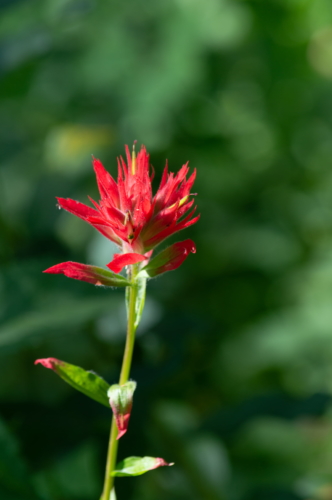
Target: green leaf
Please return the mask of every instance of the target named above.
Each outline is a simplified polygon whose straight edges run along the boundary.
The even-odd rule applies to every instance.
[[[110,406],[107,394],[110,386],[106,381],[92,371],[87,371],[79,367],[54,358],[37,359],[34,364],[41,364],[45,367],[51,369],[65,381],[74,388],[89,397],[109,408]]]
[[[134,457],[129,457],[118,463],[116,467],[112,473],[112,476],[118,477],[131,476],[136,476],[141,475],[149,471],[157,468],[161,466],[171,466],[175,463],[167,463],[164,459],[160,458],[150,457]]]
[[[99,275],[102,286],[103,285],[113,287],[124,287],[131,286],[131,284],[125,277],[110,270],[106,270],[103,268],[96,266],[86,266],[92,269],[96,274],[97,278]]]

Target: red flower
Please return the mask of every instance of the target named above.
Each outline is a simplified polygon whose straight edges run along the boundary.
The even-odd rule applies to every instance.
[[[71,199],[58,198],[59,206],[89,223],[106,237],[117,244],[122,250],[122,254],[116,254],[112,262],[107,265],[112,272],[119,273],[124,266],[142,262],[142,268],[148,263],[154,248],[171,235],[192,225],[199,219],[199,215],[194,216],[195,208],[191,209],[195,200],[189,198],[196,174],[195,170],[187,180],[189,169],[188,164],[184,165],[176,175],[169,173],[166,164],[159,188],[153,197],[152,192],[152,186],[153,172],[150,174],[149,155],[143,145],[136,158],[135,152],[131,155],[126,145],[127,165],[121,156],[118,160],[118,174],[117,183],[105,169],[99,160],[93,158],[93,164],[101,199],[98,203],[91,199],[95,209]],[[164,270],[174,269],[180,265],[189,252],[182,252],[177,265]],[[59,265],[56,271],[52,268],[44,272],[62,272]],[[81,277],[71,276],[88,281],[82,272]],[[70,274],[67,262],[66,275]]]

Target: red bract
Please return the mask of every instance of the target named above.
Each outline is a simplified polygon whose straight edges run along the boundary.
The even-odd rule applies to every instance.
[[[44,271],[51,274],[63,274],[68,277],[78,280],[81,280],[98,286],[123,287],[130,285],[130,284],[123,276],[112,273],[102,268],[95,266],[91,266],[74,262],[63,262],[65,263],[58,264]]]
[[[168,271],[174,270],[179,267],[188,256],[190,252],[196,253],[196,248],[194,242],[189,239],[184,241],[175,243],[161,252],[149,262],[147,266],[143,267],[142,271],[146,273],[146,276],[152,278],[160,274],[162,274]]]
[[[131,157],[128,146],[126,146],[127,164],[121,156],[118,160],[118,173],[117,182],[105,169],[99,160],[92,159],[101,198],[98,203],[91,199],[94,209],[71,199],[58,198],[59,206],[89,223],[106,237],[122,248],[122,254],[117,254],[112,262],[107,265],[112,271],[118,273],[124,266],[142,262],[142,267],[147,264],[154,248],[171,235],[192,225],[199,219],[199,215],[194,216],[193,199],[189,199],[196,174],[195,170],[187,180],[189,169],[188,164],[183,165],[177,174],[169,173],[167,165],[164,170],[159,188],[153,197],[152,190],[153,172],[150,171],[149,156],[143,145],[136,158],[135,151]],[[82,279],[86,281],[82,273]]]
[[[143,261],[147,258],[143,255],[135,253],[127,253],[125,254],[114,254],[112,262],[108,264],[107,265],[108,268],[115,273],[119,273],[123,268],[124,266],[129,265],[135,264]]]

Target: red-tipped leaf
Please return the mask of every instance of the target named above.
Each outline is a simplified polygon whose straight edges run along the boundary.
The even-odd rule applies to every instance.
[[[115,273],[96,266],[92,266],[74,262],[65,262],[56,265],[44,271],[44,273],[59,274],[63,274],[67,277],[91,283],[98,286],[121,287],[130,286],[130,282],[122,276]]]
[[[171,466],[175,463],[167,463],[164,459],[146,456],[147,457],[139,457],[133,456],[125,459],[117,464],[115,469],[112,473],[112,476],[119,477],[132,476],[136,476],[141,475],[149,471],[157,468],[163,466]]]
[[[37,359],[34,364],[40,364],[46,368],[51,369],[66,382],[74,388],[89,397],[109,408],[109,404],[107,394],[110,386],[106,381],[93,372],[84,370],[83,368],[70,364],[55,358],[45,358],[43,359]]]
[[[142,270],[142,274],[145,273],[148,277],[152,278],[168,271],[174,270],[180,266],[184,261],[190,253],[195,253],[196,251],[195,243],[190,239],[175,243],[161,252],[150,261]]]

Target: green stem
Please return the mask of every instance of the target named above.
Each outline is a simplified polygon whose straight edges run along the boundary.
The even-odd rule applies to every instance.
[[[138,308],[141,314],[144,305],[145,283],[142,283],[136,278],[139,270],[137,265],[132,265],[131,280],[132,285],[128,290],[127,314],[128,316],[126,342],[121,371],[119,383],[121,385],[127,382],[129,378],[135,339],[135,334],[139,320]],[[111,474],[114,469],[116,464],[118,445],[117,435],[119,435],[114,416],[112,419],[110,435],[107,458],[104,485],[103,492],[100,500],[109,500],[114,483],[114,478]]]

